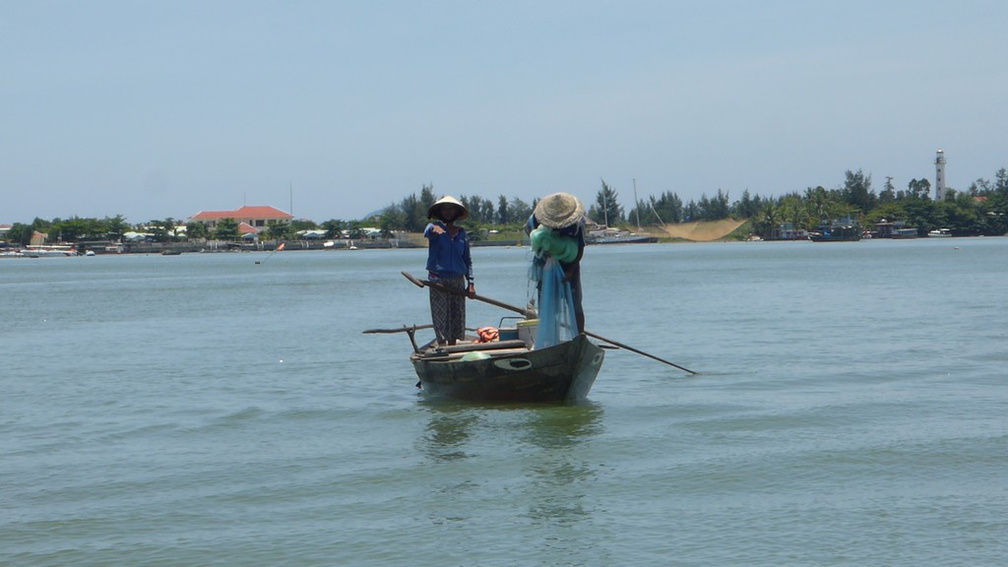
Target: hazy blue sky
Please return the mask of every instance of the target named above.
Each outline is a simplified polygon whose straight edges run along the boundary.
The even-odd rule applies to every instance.
[[[687,201],[724,190],[734,201],[745,191],[770,196],[814,186],[839,187],[847,169],[869,173],[878,192],[889,175],[901,189],[913,178],[933,178],[935,150],[946,150],[948,185],[959,189],[1008,165],[1008,41],[1008,1],[987,1],[504,1],[92,1],[0,0],[0,223],[29,222],[34,218],[125,216],[134,223],[250,204],[289,208],[292,185],[294,215],[318,220],[359,218],[432,184],[437,194],[521,197],[525,201],[563,189],[592,201],[604,178],[630,205],[635,178],[639,198],[674,190]]]

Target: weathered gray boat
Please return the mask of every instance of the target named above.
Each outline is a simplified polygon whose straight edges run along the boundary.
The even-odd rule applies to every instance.
[[[411,355],[410,359],[419,378],[419,387],[429,395],[469,401],[542,402],[577,401],[586,398],[598,374],[604,359],[604,351],[581,334],[572,340],[547,348],[530,350],[523,341],[498,341],[419,350]]]
[[[585,330],[574,339],[549,347],[534,350],[532,337],[515,339],[493,340],[483,343],[467,341],[457,345],[440,347],[430,343],[421,347],[416,343],[415,332],[420,329],[431,329],[431,324],[419,326],[406,326],[396,329],[371,329],[363,333],[408,333],[413,349],[410,359],[420,380],[416,385],[430,395],[472,401],[541,402],[580,401],[587,396],[602,366],[604,355],[602,348],[588,340],[589,336],[619,348],[625,349],[693,374],[691,370],[630,346]],[[519,307],[477,295],[473,298],[523,315],[526,323],[531,323],[535,316],[531,309]],[[406,272],[401,273],[418,287],[437,287],[449,293],[466,294],[433,282],[419,280]]]

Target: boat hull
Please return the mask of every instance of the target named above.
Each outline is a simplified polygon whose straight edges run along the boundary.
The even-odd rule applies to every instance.
[[[862,238],[859,236],[836,237],[817,235],[808,236],[810,241],[817,242],[849,242],[858,241]]]
[[[604,358],[604,351],[581,334],[571,341],[544,349],[493,355],[488,359],[466,361],[452,360],[431,360],[415,356],[412,361],[423,391],[428,395],[468,401],[537,402],[579,401],[586,397],[596,379]]]
[[[649,243],[656,243],[659,241],[658,237],[642,236],[640,237],[631,237],[595,238],[586,240],[586,244],[593,245],[622,244]]]

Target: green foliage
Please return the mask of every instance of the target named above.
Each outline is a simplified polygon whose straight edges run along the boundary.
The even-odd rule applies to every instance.
[[[166,242],[178,239],[176,230],[177,221],[170,217],[163,220],[152,220],[147,224],[147,228],[154,236],[154,240],[158,242]]]
[[[122,216],[120,215],[111,218],[107,217],[103,219],[74,217],[67,219],[58,218],[48,221],[36,218],[30,227],[34,230],[48,234],[49,241],[64,242],[75,242],[87,240],[102,240],[109,239],[116,240],[121,238],[122,234],[131,227],[127,224]]]
[[[743,194],[740,200],[735,202],[731,208],[730,215],[735,218],[755,218],[763,206],[763,199],[759,196],[752,197],[748,189],[746,189]]]
[[[509,218],[506,220],[498,218],[498,224],[502,225],[517,224],[523,226],[533,213],[533,206],[518,198],[512,198],[509,204]]]
[[[341,220],[331,219],[321,224],[321,228],[326,231],[326,237],[331,239],[340,237],[342,230],[348,228],[348,224]]]
[[[595,204],[589,207],[588,212],[588,216],[597,222],[610,226],[622,223],[624,219],[623,208],[619,203],[618,193],[609,186],[603,178],[602,183],[602,187],[597,194]]]
[[[473,224],[493,224],[496,220],[496,210],[492,201],[478,196],[469,197],[462,195],[458,198],[469,211],[468,223]]]
[[[290,224],[290,229],[295,233],[305,230],[315,230],[320,227],[313,221],[308,219],[293,219]]]
[[[498,202],[496,218],[497,222],[501,224],[507,224],[512,221],[510,212],[511,213],[507,196],[501,195],[498,198]]]
[[[399,203],[390,205],[383,210],[377,222],[382,231],[387,234],[394,230],[403,230],[411,232],[421,232],[427,224],[427,211],[437,200],[433,191],[433,185],[424,184],[419,196],[415,193],[408,196]]]
[[[206,224],[201,222],[190,222],[186,224],[186,233],[187,237],[190,241],[202,239],[205,240],[210,236],[208,228]]]
[[[29,245],[35,229],[31,225],[19,223],[13,223],[7,234],[7,238],[9,242],[23,246]]]
[[[265,238],[271,240],[282,240],[292,238],[295,234],[292,223],[271,221],[263,233]]]
[[[213,234],[215,239],[227,241],[235,241],[239,239],[239,230],[237,221],[232,218],[226,218],[219,221]]]
[[[955,235],[1003,235],[1008,233],[1008,170],[1001,168],[995,173],[994,182],[979,177],[965,191],[947,190],[945,200],[937,203],[930,198],[931,184],[927,178],[912,179],[905,190],[897,190],[888,176],[881,194],[873,192],[871,176],[861,170],[845,172],[843,185],[835,190],[818,186],[772,198],[751,195],[746,189],[738,201],[731,202],[728,193],[719,189],[715,195],[686,203],[674,192],[669,191],[637,201],[625,217],[617,191],[604,180],[587,215],[595,222],[619,225],[627,219],[645,226],[700,220],[751,219],[751,231],[765,238],[772,238],[785,224],[796,230],[814,230],[822,224],[846,216],[855,217],[866,229],[881,221],[902,221],[924,233],[937,228],[950,228]],[[349,231],[351,238],[360,238],[364,226],[378,226],[386,236],[398,231],[421,232],[427,224],[426,211],[438,199],[432,184],[423,184],[421,191],[390,205],[374,218],[349,221],[331,219],[319,225],[304,219],[270,225],[266,231],[267,238],[288,239],[295,231],[319,228],[325,229],[327,238],[339,238],[343,231]],[[12,243],[28,245],[34,231],[46,233],[50,241],[117,240],[132,228],[121,214],[110,218],[34,219],[30,224],[14,223],[6,238]],[[457,195],[470,211],[470,217],[460,223],[476,238],[510,238],[511,231],[520,232],[536,205],[501,194],[494,200],[476,196]],[[186,224],[188,239],[236,240],[240,237],[235,219],[224,219],[212,233],[203,223],[193,222]],[[178,220],[170,218],[152,221],[136,229],[152,232],[159,241],[175,240]]]
[[[517,198],[509,200],[503,195],[499,196],[496,204],[491,200],[478,196],[457,195],[458,200],[470,211],[468,218],[460,222],[471,234],[478,235],[477,228],[509,225],[523,222],[531,215],[532,209],[527,203]],[[438,200],[431,185],[424,185],[419,196],[415,193],[408,196],[398,203],[391,204],[381,211],[380,218],[374,220],[384,234],[388,235],[395,231],[422,232],[428,224],[427,210]]]
[[[110,240],[120,240],[125,232],[126,232],[131,228],[122,215],[118,215],[111,218],[107,217],[105,218],[107,231],[106,234]]]
[[[849,170],[845,172],[845,183],[842,192],[842,199],[849,205],[864,213],[874,208],[877,202],[877,198],[871,188],[871,175],[865,175],[860,168],[856,173]]]
[[[908,184],[908,191],[907,196],[911,198],[922,199],[929,199],[931,185],[929,180],[925,178],[919,179],[912,179]]]
[[[639,210],[642,224],[648,225],[655,224],[677,223],[681,222],[683,213],[683,201],[676,193],[666,191],[656,198],[650,196],[647,209]]]
[[[700,201],[697,205],[693,220],[711,221],[724,219],[729,217],[730,213],[729,199],[728,194],[719,189],[716,196],[710,199],[705,195],[702,196]]]

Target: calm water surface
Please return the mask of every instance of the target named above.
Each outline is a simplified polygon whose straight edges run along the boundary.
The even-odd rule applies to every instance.
[[[610,351],[588,402],[578,405],[489,406],[431,401],[417,391],[404,335],[363,335],[365,329],[428,322],[426,294],[400,276],[401,269],[423,274],[424,250],[139,256],[0,260],[4,360],[0,381],[0,565],[1000,565],[1008,555],[1008,329],[1008,238],[841,242],[591,246],[583,266],[588,329],[701,372],[694,377],[626,351]],[[528,249],[474,249],[478,293],[519,306],[527,300]],[[493,324],[511,314],[485,304],[469,303],[469,325]]]

